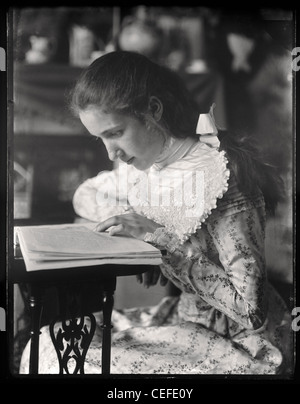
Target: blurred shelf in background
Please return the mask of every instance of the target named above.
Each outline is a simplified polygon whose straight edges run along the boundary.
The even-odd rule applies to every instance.
[[[86,179],[95,175],[102,170],[112,168],[112,164],[109,160],[104,145],[100,142],[96,143],[94,138],[90,136],[78,118],[73,117],[68,108],[67,97],[70,89],[81,72],[81,68],[57,64],[29,65],[16,62],[14,76],[14,156],[14,217],[18,224],[61,222],[73,222],[76,215],[72,206],[72,197],[77,187]]]
[[[82,135],[87,133],[85,128],[81,123],[78,118],[73,117],[68,107],[68,96],[71,89],[79,75],[82,69],[77,67],[73,67],[68,65],[50,63],[41,65],[35,64],[15,63],[14,68],[13,89],[14,87],[14,135],[30,135],[34,134],[43,135]]]

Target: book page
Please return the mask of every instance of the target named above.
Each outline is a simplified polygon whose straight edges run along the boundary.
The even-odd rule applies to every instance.
[[[137,239],[125,236],[111,236],[107,233],[95,232],[84,226],[79,225],[59,226],[51,225],[53,226],[26,226],[17,228],[17,232],[22,241],[27,251],[35,252],[46,255],[48,253],[60,257],[64,255],[77,257],[83,255],[84,257],[93,256],[101,257],[108,256],[125,256],[135,254],[156,254],[160,251],[149,244]]]
[[[35,271],[48,270],[68,268],[75,268],[93,266],[97,266],[109,264],[128,265],[151,265],[158,266],[162,263],[161,258],[150,258],[146,257],[130,258],[123,257],[119,258],[113,258],[91,259],[72,260],[54,261],[37,261],[31,260],[24,256],[24,260],[26,267],[26,271]]]
[[[109,264],[136,265],[161,265],[161,251],[142,241],[126,236],[111,236],[107,233],[92,232],[95,224],[87,223],[89,224],[80,224],[40,226],[31,226],[15,227],[15,233],[19,242],[27,271],[44,270],[63,268],[82,267]]]

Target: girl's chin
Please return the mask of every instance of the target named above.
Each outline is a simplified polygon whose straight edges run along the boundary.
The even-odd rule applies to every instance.
[[[133,163],[132,166],[136,169],[142,171],[146,169],[143,165],[137,163]]]
[[[132,162],[132,166],[134,166],[137,170],[144,171],[150,168],[154,163],[147,163],[144,161],[136,161],[136,159]]]

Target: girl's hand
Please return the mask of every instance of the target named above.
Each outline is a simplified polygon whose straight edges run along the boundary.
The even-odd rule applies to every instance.
[[[118,215],[110,218],[100,223],[96,226],[94,230],[96,231],[103,232],[110,228],[109,235],[120,234],[124,234],[132,236],[138,239],[143,240],[147,232],[153,233],[158,227],[161,227],[161,225],[145,217],[135,213],[126,213],[128,214]],[[159,267],[155,267],[142,274],[137,275],[136,277],[139,283],[143,283],[146,288],[150,287],[156,284],[160,278],[160,285],[163,286],[167,285],[168,280],[162,273]]]
[[[143,283],[146,288],[148,288],[157,284],[157,283],[160,278],[160,284],[161,286],[165,286],[167,284],[168,280],[162,273],[159,267],[154,267],[154,268],[142,274],[140,274],[136,275],[137,281],[142,284]]]
[[[110,228],[109,235],[119,234],[126,234],[138,239],[143,240],[147,232],[152,233],[159,227],[162,227],[155,222],[141,215],[134,213],[127,213],[120,215],[114,216],[100,223],[96,226],[94,230],[97,231],[102,232]]]

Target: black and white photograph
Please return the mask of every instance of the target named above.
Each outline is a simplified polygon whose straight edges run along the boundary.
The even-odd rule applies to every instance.
[[[137,401],[147,398],[197,398],[199,383],[206,380],[237,380],[294,381],[296,365],[296,337],[300,327],[300,310],[296,300],[295,229],[296,177],[296,75],[300,67],[300,50],[296,44],[296,10],[285,6],[253,8],[204,6],[104,5],[93,6],[14,6],[7,10],[7,39],[6,64],[7,102],[6,191],[6,214],[2,225],[6,230],[5,298],[1,312],[7,343],[8,377],[17,380],[44,377],[61,381],[94,379],[115,381],[102,391],[104,398],[130,398]],[[133,390],[117,387],[117,379],[140,380],[140,387]],[[165,382],[147,390],[141,387],[144,379]],[[178,388],[181,378],[191,380],[187,388]]]

